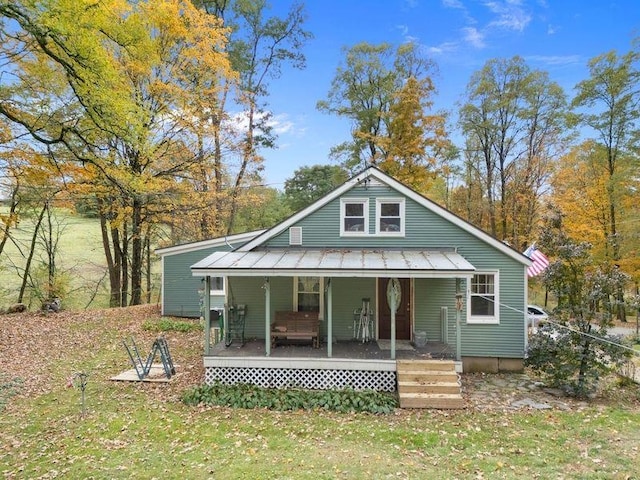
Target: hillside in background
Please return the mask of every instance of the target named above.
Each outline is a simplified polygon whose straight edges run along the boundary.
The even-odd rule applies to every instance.
[[[62,299],[63,308],[68,309],[103,308],[108,306],[109,289],[107,267],[101,239],[99,219],[87,218],[64,211],[60,212],[52,229],[58,238],[55,260],[62,287],[66,293]],[[0,256],[0,309],[4,309],[17,302],[34,229],[34,220],[25,217],[11,233],[13,241],[7,242],[4,252]],[[40,309],[42,301],[38,293],[43,291],[46,280],[46,251],[42,239],[38,239],[31,268],[32,276],[23,301],[31,311]],[[152,303],[159,302],[160,282],[160,271],[159,262],[155,259],[152,277]]]

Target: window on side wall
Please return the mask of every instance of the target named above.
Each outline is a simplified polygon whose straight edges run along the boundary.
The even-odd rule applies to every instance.
[[[323,278],[319,277],[294,277],[294,308],[296,311],[315,312],[319,313],[319,318],[322,318],[324,297]]]
[[[468,300],[467,323],[474,324],[499,324],[499,316],[498,273],[494,272],[492,273],[476,273],[470,281]]]
[[[381,198],[376,200],[376,235],[404,236],[405,224],[404,218],[405,214],[405,206],[404,199],[387,199]]]
[[[367,235],[369,230],[368,223],[368,199],[341,199],[341,236],[350,236]]]
[[[225,295],[225,277],[210,277],[210,295]]]

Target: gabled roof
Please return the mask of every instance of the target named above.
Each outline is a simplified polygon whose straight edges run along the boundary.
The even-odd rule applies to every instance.
[[[220,247],[225,245],[229,246],[229,250],[234,249],[230,244],[249,241],[266,231],[263,229],[259,230],[219,237],[202,241],[194,242],[157,249],[156,248],[155,253],[161,256],[181,254],[215,247]]]
[[[524,255],[453,213],[430,200],[375,167],[371,166],[353,177],[331,192],[307,207],[249,241],[235,250],[244,252],[253,250],[313,213],[332,201],[368,179],[375,179],[385,184],[439,216],[456,225],[462,229],[508,256],[528,266],[532,262]]]

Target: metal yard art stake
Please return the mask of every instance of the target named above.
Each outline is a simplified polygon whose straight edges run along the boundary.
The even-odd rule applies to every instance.
[[[67,387],[71,388],[76,387],[81,390],[81,404],[82,408],[81,412],[81,416],[85,417],[86,413],[85,398],[85,391],[88,381],[89,374],[85,372],[76,372],[70,377],[68,382]]]

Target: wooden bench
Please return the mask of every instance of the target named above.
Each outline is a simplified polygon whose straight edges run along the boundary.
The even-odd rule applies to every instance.
[[[274,347],[278,339],[298,340],[299,339],[311,339],[313,348],[319,348],[319,321],[318,314],[314,312],[278,311],[275,314],[275,320],[271,325],[271,339]]]

